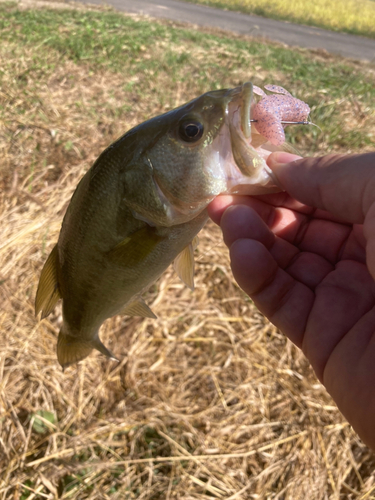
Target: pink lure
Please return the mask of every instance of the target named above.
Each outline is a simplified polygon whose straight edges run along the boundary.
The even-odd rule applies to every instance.
[[[266,85],[265,89],[275,93],[284,95],[268,95],[259,87],[253,85],[253,91],[262,97],[252,110],[252,119],[257,120],[254,124],[257,132],[266,138],[273,144],[278,146],[283,144],[285,141],[284,127],[281,121],[290,121],[295,122],[302,121],[306,121],[310,111],[309,106],[304,102],[294,97],[282,87],[274,85]]]

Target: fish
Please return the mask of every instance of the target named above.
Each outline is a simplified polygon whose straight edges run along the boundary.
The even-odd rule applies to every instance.
[[[141,295],[156,281],[172,262],[178,275],[190,288],[194,288],[194,250],[197,244],[197,235],[208,219],[207,206],[217,196],[225,193],[255,195],[281,191],[280,186],[265,162],[270,152],[285,148],[274,144],[267,127],[262,126],[262,114],[257,115],[259,122],[252,122],[252,115],[259,104],[254,96],[254,86],[250,81],[236,88],[210,91],[177,108],[150,119],[130,130],[103,151],[78,184],[67,209],[58,239],[42,269],[35,300],[35,313],[43,319],[52,312],[58,300],[62,299],[62,323],[57,342],[57,359],[63,369],[84,359],[95,349],[110,359],[118,359],[100,340],[99,330],[105,320],[117,314],[157,318]]]

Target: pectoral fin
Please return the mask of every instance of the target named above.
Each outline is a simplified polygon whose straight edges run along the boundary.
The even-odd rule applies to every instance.
[[[96,349],[110,359],[118,361],[116,357],[108,350],[100,340],[98,336],[90,341],[68,335],[60,331],[57,344],[57,354],[58,360],[63,369],[84,359],[91,353],[93,349]]]
[[[192,244],[191,242],[194,251],[196,250],[200,242],[199,237],[197,236],[195,236],[192,241]]]
[[[194,251],[192,242],[174,259],[173,266],[180,279],[192,290],[194,290],[194,257],[193,253]]]
[[[122,310],[120,314],[125,314],[131,316],[137,316],[156,319],[155,318],[157,317],[152,311],[148,305],[142,300],[144,299],[137,299],[137,300],[130,303],[125,306]]]
[[[58,258],[58,254],[57,245],[55,245],[43,267],[40,278],[36,295],[35,304],[35,315],[42,311],[41,319],[42,319],[48,316],[54,308],[57,302],[62,297],[59,288],[57,276]]]
[[[163,238],[157,234],[156,228],[146,226],[132,234],[126,238],[110,251],[110,257],[119,264],[122,265],[132,266],[137,264],[146,258]]]

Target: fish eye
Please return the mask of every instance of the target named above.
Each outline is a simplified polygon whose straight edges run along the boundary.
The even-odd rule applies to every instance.
[[[185,120],[180,123],[178,130],[180,138],[186,142],[196,142],[202,137],[204,129],[203,125],[199,122],[194,120]]]

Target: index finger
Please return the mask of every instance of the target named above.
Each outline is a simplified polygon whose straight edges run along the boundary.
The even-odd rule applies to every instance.
[[[217,197],[209,204],[208,209],[209,216],[216,224],[220,225],[221,218],[226,209],[230,206],[243,205],[254,209],[261,217],[267,225],[270,225],[274,218],[275,208],[280,207],[286,208],[306,215],[313,213],[315,209],[307,206],[290,197],[287,193],[278,193],[269,195],[255,196],[231,195],[221,195]]]
[[[227,214],[227,207],[232,206],[230,224],[227,218],[221,216],[219,221],[224,235],[225,242],[229,245],[239,238],[254,238],[252,231],[252,225],[247,220],[249,212],[242,209],[246,207],[253,208],[269,228],[273,234],[292,244],[301,251],[314,253],[323,257],[332,263],[336,262],[350,235],[352,229],[351,225],[344,224],[315,216],[314,209],[310,209],[311,214],[298,212],[282,207],[276,207],[256,198],[243,196],[229,197],[221,196],[212,202],[208,209],[210,216],[213,212],[217,214],[221,212]]]

